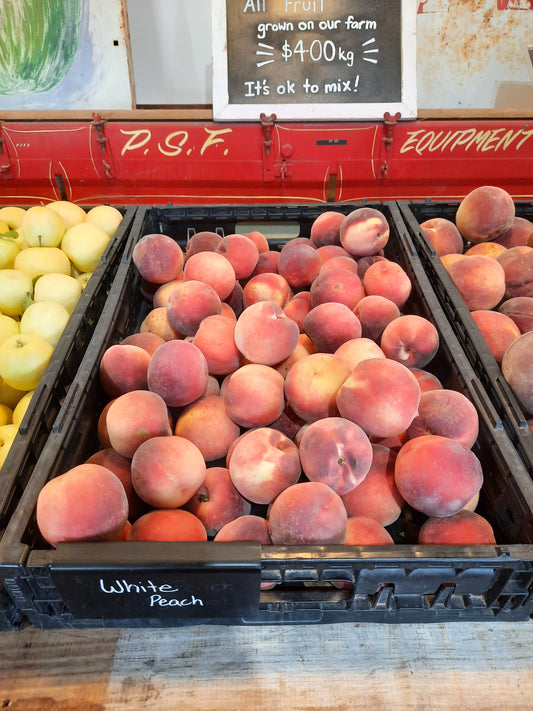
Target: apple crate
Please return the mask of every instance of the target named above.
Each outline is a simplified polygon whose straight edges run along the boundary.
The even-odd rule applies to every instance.
[[[364,203],[382,211],[392,229],[385,255],[401,264],[411,278],[413,289],[404,311],[430,317],[439,332],[440,348],[429,367],[446,386],[464,393],[475,404],[479,417],[479,436],[473,448],[484,469],[484,481],[478,509],[493,525],[498,545],[460,546],[426,546],[416,543],[420,516],[406,508],[402,518],[389,528],[395,545],[373,546],[262,546],[258,543],[223,542],[159,543],[120,542],[60,544],[54,549],[41,538],[35,519],[36,499],[46,481],[83,462],[100,447],[97,438],[97,418],[107,400],[99,380],[99,364],[105,349],[137,330],[150,305],[140,297],[141,280],[130,258],[134,245],[146,233],[163,232],[183,244],[197,231],[208,230],[226,234],[247,230],[242,225],[259,224],[264,233],[293,231],[307,237],[313,220],[325,210],[339,210],[346,215],[362,203],[292,206],[139,207],[126,251],[90,343],[50,435],[0,542],[0,577],[30,623],[39,628],[134,627],[166,627],[202,624],[283,624],[357,622],[527,621],[533,614],[533,483],[512,445],[446,317],[421,266],[395,202]],[[289,237],[270,237],[270,248],[280,248]]]
[[[448,318],[457,337],[475,372],[497,412],[500,426],[505,427],[513,445],[530,473],[533,477],[533,434],[526,420],[532,415],[524,412],[514,392],[503,376],[502,372],[457,288],[419,225],[432,218],[439,217],[455,222],[455,215],[460,202],[427,201],[399,201],[398,204],[416,250],[444,312]],[[515,210],[517,216],[533,221],[533,202],[515,201]]]
[[[55,348],[51,359],[37,387],[1,470],[0,481],[0,535],[4,529],[27,484],[34,466],[53,428],[53,424],[77,371],[103,307],[122,257],[134,218],[136,207],[116,207],[123,213],[123,219],[81,296]],[[17,628],[21,620],[16,605],[3,589],[0,582],[0,630]]]

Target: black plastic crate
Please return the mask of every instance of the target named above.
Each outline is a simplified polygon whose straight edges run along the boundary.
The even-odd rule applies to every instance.
[[[0,477],[0,535],[5,528],[27,483],[35,464],[43,449],[64,399],[74,378],[94,330],[122,257],[136,211],[135,207],[117,207],[123,213],[123,219],[105,251],[101,260],[87,284],[55,348],[50,361],[37,387],[1,470]],[[16,605],[2,588],[0,582],[0,630],[17,628],[21,621]]]
[[[455,222],[455,216],[459,203],[451,202],[415,201],[411,202],[399,201],[399,206],[418,254],[435,292],[467,356],[490,399],[495,407],[502,424],[506,429],[515,448],[521,457],[525,466],[533,477],[533,433],[528,425],[527,418],[515,394],[505,379],[497,362],[488,347],[461,295],[420,227],[421,223],[434,217],[441,217]],[[516,215],[533,221],[533,202],[515,201]]]
[[[392,228],[385,255],[403,265],[413,284],[412,296],[403,311],[428,316],[438,328],[441,346],[430,368],[446,385],[466,394],[477,406],[481,430],[473,449],[482,462],[485,479],[478,510],[491,521],[499,544],[492,546],[425,546],[416,544],[412,531],[417,519],[408,512],[393,532],[398,544],[387,546],[261,546],[255,543],[99,543],[61,544],[54,550],[40,538],[34,514],[37,495],[47,480],[82,462],[99,448],[95,423],[106,399],[99,382],[98,366],[104,350],[138,328],[148,305],[140,298],[140,279],[130,257],[135,243],[142,235],[160,230],[181,242],[196,231],[215,228],[222,233],[234,233],[241,223],[261,219],[270,230],[275,220],[298,220],[301,236],[308,236],[311,222],[326,209],[348,213],[361,203],[279,207],[244,207],[138,208],[127,250],[130,259],[121,263],[93,337],[43,451],[0,544],[0,576],[30,623],[40,628],[129,627],[164,627],[211,623],[224,624],[284,624],[350,622],[412,622],[529,620],[533,613],[533,484],[522,464],[448,322],[422,268],[395,203],[365,203],[382,211]],[[175,602],[160,606],[151,595],[164,595]],[[269,590],[261,583],[275,585]]]

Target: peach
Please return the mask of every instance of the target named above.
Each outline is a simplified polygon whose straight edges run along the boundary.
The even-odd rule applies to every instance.
[[[222,542],[239,541],[256,541],[264,545],[272,545],[268,528],[268,521],[264,518],[260,516],[252,514],[247,514],[225,524],[214,537],[214,541]]]
[[[310,231],[310,239],[317,248],[328,245],[340,245],[340,227],[345,217],[343,213],[332,210],[327,210],[319,215],[312,223]]]
[[[333,302],[345,304],[349,309],[354,309],[363,296],[363,286],[360,279],[356,273],[343,268],[327,269],[320,273],[314,280],[310,288],[311,305],[314,307],[327,302]]]
[[[235,311],[229,303],[222,301],[221,304],[221,312],[220,316],[226,317],[230,319],[235,323],[237,319],[237,315]],[[242,313],[242,307],[240,311]]]
[[[126,393],[113,400],[107,411],[106,420],[106,426],[110,446],[124,457],[131,458],[140,444],[153,436],[170,436],[172,432],[169,421],[168,410],[165,402],[157,393],[142,390]]]
[[[505,301],[499,306],[498,310],[511,318],[518,327],[521,333],[525,333],[529,331],[533,330],[533,296],[531,297],[514,297]]]
[[[280,363],[274,366],[273,366],[277,372],[281,374],[284,379],[288,372],[293,365],[296,361],[309,355],[308,347],[299,341],[296,347],[289,357],[285,359]]]
[[[102,465],[85,463],[75,466],[64,473],[48,481],[41,490],[37,498],[36,513],[37,524],[43,538],[54,547],[61,542],[100,541],[113,539],[123,530],[128,518],[128,500],[122,483],[114,473]]]
[[[384,248],[388,241],[390,232],[388,223],[382,212],[370,207],[362,207],[354,210],[347,215],[340,226],[340,241],[342,246],[351,254],[355,256],[369,256],[374,255]]]
[[[264,301],[272,301],[282,308],[287,304],[291,295],[290,287],[286,279],[278,273],[266,272],[265,273],[257,274],[248,280],[243,289],[243,304],[244,308],[256,303]]]
[[[217,378],[212,375],[208,375],[208,383],[205,391],[203,395],[205,397],[213,395],[220,395],[220,384]]]
[[[250,231],[252,232],[245,233],[245,236],[249,238],[256,246],[259,254],[268,252],[270,248],[269,243],[267,238],[264,234],[256,230]]]
[[[497,259],[507,248],[495,242],[481,242],[473,245],[464,252],[465,256],[479,255],[479,254],[491,257]]]
[[[381,348],[386,357],[397,361],[409,367],[422,368],[433,360],[439,348],[439,334],[433,323],[427,318],[413,314],[400,316],[389,323],[383,331],[380,342]]]
[[[239,426],[227,415],[224,399],[218,395],[211,395],[202,397],[182,410],[177,419],[174,431],[174,435],[188,439],[196,445],[208,463],[225,457],[231,444],[240,434]]]
[[[518,246],[533,246],[529,243],[533,241],[533,222],[525,218],[515,215],[510,229],[498,237],[498,244],[506,248],[510,248]]]
[[[423,369],[412,367],[410,370],[417,380],[422,394],[423,393],[431,390],[442,389],[443,385],[439,378],[435,374]]]
[[[145,349],[151,356],[160,344],[161,345],[165,342],[162,337],[154,333],[146,332],[145,333],[137,332],[124,337],[120,343],[122,345],[134,345]]]
[[[131,472],[133,486],[140,498],[154,508],[178,508],[189,500],[205,479],[206,465],[201,452],[194,443],[183,437],[172,435],[161,437],[151,437],[139,446],[132,457]]]
[[[236,281],[233,289],[229,296],[222,302],[222,314],[229,307],[235,320],[242,311],[244,307],[243,300],[243,288],[240,282]]]
[[[286,316],[287,316],[297,323],[301,333],[303,330],[303,322],[306,316],[312,308],[310,301],[305,298],[300,298],[292,297],[286,304],[283,309]],[[308,292],[299,292],[302,293],[311,294]]]
[[[445,218],[435,217],[423,222],[419,225],[427,240],[434,249],[437,256],[441,257],[446,254],[463,252],[463,240],[460,232],[454,222]]]
[[[479,420],[477,410],[471,401],[463,394],[457,391],[443,388],[422,393],[419,406],[419,413],[414,419],[407,430],[410,439],[430,434],[438,435],[456,440],[466,447],[471,448],[476,441],[479,431]]]
[[[368,437],[360,427],[349,420],[338,417],[328,417],[309,424],[302,436],[299,445],[300,458],[302,469],[309,480],[323,482],[341,496],[358,486],[366,477],[372,462],[372,448]]]
[[[207,469],[204,481],[183,508],[197,516],[204,525],[209,537],[214,537],[223,526],[242,516],[249,515],[251,510],[251,503],[243,498],[232,483],[228,469],[224,467],[212,467]]]
[[[207,542],[207,533],[203,524],[195,515],[183,509],[156,509],[146,513],[133,523],[130,533],[130,542],[174,542],[178,541],[189,542],[193,541],[200,542]]]
[[[298,449],[294,442],[277,430],[267,427],[249,430],[239,440],[233,450],[228,466],[232,482],[242,496],[254,503],[261,504],[269,504],[284,490],[298,481],[301,471]]]
[[[107,422],[107,413],[110,407],[114,400],[110,400],[104,407],[100,413],[97,422],[97,436],[99,444],[103,448],[107,448],[111,447],[108,433]]]
[[[181,334],[173,328],[168,319],[166,307],[159,307],[151,309],[141,323],[140,328],[140,333],[150,333],[158,336],[165,341],[169,341],[183,338],[183,334]]]
[[[351,371],[360,361],[372,358],[385,358],[386,356],[376,342],[368,338],[361,337],[349,340],[344,343],[335,351],[335,355],[342,360]]]
[[[345,545],[393,545],[394,542],[392,537],[383,525],[374,519],[366,517],[349,517],[347,523],[347,529]]]
[[[378,342],[385,327],[390,322],[401,315],[399,308],[394,302],[384,296],[376,295],[368,295],[360,299],[353,309],[361,324],[362,332],[362,336]]]
[[[273,368],[265,365],[252,363],[241,366],[229,378],[224,395],[225,406],[227,414],[234,422],[243,427],[268,426],[279,417],[283,411],[285,405],[284,396],[284,380],[282,375]]]
[[[184,262],[184,254],[178,243],[168,236],[163,234],[149,234],[144,236],[135,244],[132,254],[132,260],[139,273],[144,279],[153,284],[162,284],[174,280],[181,274]]]
[[[358,274],[358,269],[356,260],[350,256],[335,256],[323,262],[319,273],[339,268],[345,269],[355,274]]]
[[[456,440],[438,435],[425,435],[408,440],[398,453],[395,466],[395,481],[401,495],[410,506],[430,517],[436,516],[441,517],[451,516],[461,510],[481,488],[483,481],[483,474],[480,461],[472,451]]]
[[[382,253],[376,255],[364,257],[357,259],[357,273],[361,280],[363,280],[367,270],[371,266],[378,262],[389,261]]]
[[[358,318],[349,307],[342,303],[336,302],[326,302],[314,306],[304,319],[303,326],[304,333],[312,340],[317,350],[326,353],[334,353],[341,345],[347,341],[361,336],[361,325]]]
[[[466,510],[462,510],[455,514],[444,518],[431,517],[425,521],[420,530],[418,540],[420,544],[441,545],[492,545],[496,543],[494,532],[491,525],[487,519],[477,513]]]
[[[364,275],[363,280],[363,286],[365,295],[379,295],[389,299],[393,302],[401,309],[407,301],[411,293],[412,285],[409,277],[403,268],[398,264],[389,260],[380,260],[369,266]]]
[[[146,350],[138,346],[118,344],[107,347],[100,360],[99,367],[99,376],[101,384],[106,394],[111,398],[115,398],[124,393],[133,390],[147,389],[147,374],[151,356]]]
[[[511,344],[503,357],[501,367],[503,375],[510,386],[513,390],[521,405],[527,413],[533,413],[533,331],[523,334]]]
[[[203,354],[206,360],[209,374],[214,375],[226,375],[233,372],[240,366],[241,356],[235,344],[234,335],[236,321],[222,315],[212,315],[202,319],[192,342]]]
[[[492,309],[501,301],[505,293],[505,271],[497,259],[483,255],[472,255],[459,258],[449,264],[447,271],[469,310]]]
[[[309,422],[330,416],[337,416],[339,412],[336,403],[337,392],[350,373],[350,369],[340,358],[333,354],[321,353],[310,354],[310,355],[295,362],[288,372],[285,379],[285,396],[288,403],[296,414],[305,421]]]
[[[332,258],[337,257],[343,256],[348,258],[353,259],[352,255],[346,250],[342,246],[335,244],[330,244],[328,245],[324,245],[317,248],[317,252],[319,255],[323,264]]]
[[[347,532],[347,515],[341,497],[323,482],[302,482],[293,484],[280,493],[271,505],[268,519],[271,539],[274,545],[315,545],[344,544]]]
[[[215,232],[209,231],[201,231],[193,234],[188,240],[184,256],[185,262],[193,255],[200,252],[210,251],[214,252],[222,239],[222,236]]]
[[[241,280],[246,279],[251,276],[257,264],[259,254],[259,250],[253,241],[244,235],[238,234],[229,234],[222,238],[215,251],[225,256],[232,266],[237,280]]]
[[[389,359],[374,358],[365,360],[359,363],[340,387],[336,399],[337,405],[340,415],[358,424],[369,436],[386,437],[397,435],[406,430],[417,414],[421,394],[417,380],[407,367],[396,361]]]
[[[213,288],[217,293],[221,300],[225,300],[232,292],[235,286],[236,278],[234,268],[227,258],[222,254],[212,251],[203,251],[192,255],[185,261],[183,276],[184,280],[194,280],[204,282]]]
[[[286,279],[291,288],[295,290],[308,288],[318,274],[322,263],[321,259],[312,243],[308,240],[309,243],[299,243],[289,242],[283,245],[280,254],[277,267],[278,273]]]
[[[128,518],[134,520],[146,510],[146,503],[142,501],[133,488],[131,473],[131,460],[119,454],[109,447],[100,450],[89,457],[85,462],[87,464],[96,464],[105,467],[114,473],[122,483],[128,500]]]
[[[498,262],[503,268],[505,276],[505,293],[504,295],[506,299],[522,296],[529,297],[533,296],[533,248],[528,246],[518,246],[507,249],[503,254],[498,257]]]
[[[382,525],[387,526],[393,523],[400,517],[404,503],[395,483],[394,472],[396,457],[396,453],[389,448],[378,444],[372,444],[372,462],[366,476],[360,484],[352,490],[341,496],[349,518],[356,517],[364,517],[374,519]]]
[[[235,343],[238,349],[248,361],[265,365],[273,365],[280,362],[289,356],[297,345],[300,332],[297,323],[286,316],[280,306],[272,302],[264,301],[249,305],[238,318],[235,327]]]
[[[449,270],[450,265],[459,259],[466,255],[462,253],[452,253],[441,256],[440,260],[445,269]]]
[[[192,343],[182,340],[173,340],[161,345],[152,356],[148,369],[147,380],[149,390],[160,395],[169,407],[180,407],[191,403],[203,395],[207,387],[208,369],[207,362],[201,350]]]
[[[296,438],[305,424],[305,421],[294,412],[289,404],[286,404],[284,409],[280,416],[270,424],[270,427],[281,432],[291,440],[296,442]]]
[[[275,250],[270,250],[266,252],[260,252],[256,266],[252,275],[253,276],[264,273],[277,273],[277,266],[279,259],[279,252]]]
[[[460,232],[464,238],[472,243],[476,243],[484,241],[493,241],[511,228],[515,214],[515,207],[512,197],[503,189],[496,186],[484,185],[474,189],[462,199],[456,211],[455,222]]]
[[[166,307],[168,321],[175,330],[187,336],[195,336],[201,321],[208,316],[220,314],[222,310],[220,298],[214,288],[203,282],[191,279],[179,283],[169,296]]]
[[[392,450],[395,453],[397,453],[409,438],[406,430],[396,435],[388,437],[384,437],[370,436],[370,440],[372,444],[380,445]]]
[[[153,308],[163,307],[167,305],[168,298],[175,288],[181,284],[183,280],[181,279],[178,279],[159,285],[152,297],[152,304]]]
[[[488,347],[498,364],[501,364],[502,359],[505,352],[508,348],[521,334],[520,330],[512,318],[498,311],[488,310],[471,311],[472,317],[480,331]]]

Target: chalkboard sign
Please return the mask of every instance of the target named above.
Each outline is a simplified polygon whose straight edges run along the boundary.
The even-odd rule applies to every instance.
[[[213,111],[215,120],[238,120],[259,119],[260,113],[275,114],[280,120],[303,119],[380,119],[386,113],[400,113],[403,119],[416,118],[416,0],[213,0]]]

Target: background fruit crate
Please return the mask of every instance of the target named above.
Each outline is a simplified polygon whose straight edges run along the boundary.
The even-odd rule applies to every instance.
[[[435,217],[445,218],[455,223],[455,216],[459,202],[417,202],[398,201],[398,204],[416,250],[442,307],[447,316],[460,343],[497,412],[502,426],[506,428],[513,445],[521,457],[526,467],[533,477],[533,434],[527,422],[527,418],[516,396],[504,377],[501,370],[456,286],[420,227],[421,223]],[[533,221],[533,203],[524,201],[515,201],[516,216]]]
[[[41,453],[89,343],[122,257],[137,207],[117,207],[123,215],[123,219],[109,243],[99,263],[87,284],[54,350],[49,363],[36,389],[0,472],[0,535],[5,528],[22,494],[37,460]],[[14,629],[20,625],[21,619],[17,606],[7,594],[0,583],[0,630]]]
[[[40,628],[129,627],[164,627],[200,624],[283,624],[353,622],[523,621],[533,616],[533,485],[504,428],[499,428],[497,415],[454,334],[424,272],[395,203],[364,203],[382,211],[392,229],[385,255],[402,265],[412,281],[412,294],[403,311],[429,317],[439,331],[440,349],[428,369],[436,374],[446,386],[464,393],[477,406],[480,428],[473,450],[482,462],[485,480],[478,509],[493,525],[498,545],[432,546],[416,544],[419,516],[407,508],[403,517],[389,529],[396,545],[376,546],[262,546],[257,543],[142,543],[124,542],[59,544],[55,550],[42,540],[35,519],[36,498],[46,481],[81,463],[100,447],[97,438],[97,418],[107,400],[99,380],[99,362],[106,348],[138,329],[150,306],[140,296],[141,280],[130,257],[135,243],[145,234],[161,231],[183,244],[196,231],[215,230],[223,234],[244,231],[241,225],[260,222],[264,232],[285,231],[288,223],[297,224],[296,234],[307,237],[313,220],[325,210],[337,210],[347,214],[362,203],[309,206],[138,208],[128,246],[91,341],[43,451],[0,543],[0,577],[30,623]],[[175,605],[152,606],[152,591],[178,589]],[[270,237],[270,248],[280,247],[287,238]]]

